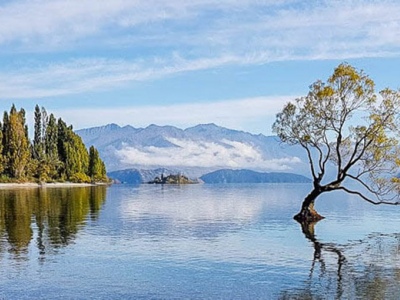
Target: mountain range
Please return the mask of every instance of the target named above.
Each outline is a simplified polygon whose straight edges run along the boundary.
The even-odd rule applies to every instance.
[[[247,132],[229,129],[212,124],[203,124],[185,129],[180,129],[173,126],[163,126],[151,125],[145,128],[135,128],[129,125],[122,127],[115,124],[110,124],[104,126],[89,128],[76,131],[87,146],[94,145],[98,150],[107,167],[108,172],[127,169],[142,169],[153,170],[159,168],[167,168],[184,174],[192,178],[199,177],[207,173],[222,169],[247,169],[260,172],[281,172],[294,173],[309,176],[309,168],[305,152],[297,146],[289,146],[281,143],[277,136],[266,136],[262,134],[252,134]]]
[[[249,170],[238,170],[225,169],[221,170],[218,170],[204,175],[199,178],[205,183],[217,184],[234,183],[307,183],[312,181],[308,178],[301,175],[291,173],[273,172],[265,173],[261,172],[257,172]]]
[[[246,183],[309,183],[311,180],[305,176],[291,173],[275,172],[258,172],[242,169],[238,170],[226,169],[222,169],[202,175],[199,179],[193,178],[194,182],[202,182],[208,184]],[[109,177],[119,183],[138,184],[149,182],[155,179],[156,177],[167,176],[171,174],[179,174],[180,171],[162,168],[152,170],[134,169],[130,169],[108,172]]]

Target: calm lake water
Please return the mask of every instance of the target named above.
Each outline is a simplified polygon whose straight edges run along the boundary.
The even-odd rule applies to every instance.
[[[400,299],[400,207],[373,206],[347,194],[333,193],[322,196],[316,203],[317,210],[327,218],[314,226],[302,227],[292,219],[310,188],[308,184],[257,184],[253,185],[206,185],[164,186],[156,185],[96,187],[0,190],[0,299],[270,299]]]

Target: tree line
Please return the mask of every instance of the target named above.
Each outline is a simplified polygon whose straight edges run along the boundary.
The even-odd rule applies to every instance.
[[[74,133],[72,125],[67,125],[61,118],[57,119],[53,114],[48,114],[44,107],[35,106],[34,117],[34,134],[32,142],[29,138],[26,122],[26,111],[22,108],[18,111],[13,104],[9,112],[4,110],[3,121],[0,125],[0,182],[24,182],[28,181],[47,182],[66,181],[82,183],[97,182],[107,182],[105,163],[101,159],[96,148],[92,146],[88,150],[79,136]]]

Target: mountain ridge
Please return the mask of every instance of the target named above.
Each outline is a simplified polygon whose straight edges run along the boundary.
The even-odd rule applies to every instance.
[[[231,129],[219,126],[213,123],[200,124],[183,129],[168,125],[162,126],[152,124],[144,128],[138,128],[128,125],[122,127],[114,123],[106,125],[78,130],[75,132],[82,138],[86,145],[93,145],[97,148],[109,171],[114,171],[132,168],[141,169],[148,169],[167,168],[179,170],[191,177],[199,177],[203,174],[222,169],[247,169],[259,172],[288,172],[308,175],[309,168],[306,155],[295,146],[289,146],[282,144],[277,136],[268,136],[261,134],[254,134],[243,131]]]
[[[278,172],[260,172],[244,169],[232,170],[234,169],[222,169],[207,173],[198,178],[189,178],[195,182],[199,182],[207,184],[217,184],[240,183],[308,183],[312,181],[309,178],[298,174]],[[158,177],[173,175],[181,175],[181,171],[162,168],[152,170],[136,169],[128,169],[109,172],[108,176],[119,183],[136,184],[140,184],[149,182]]]
[[[258,172],[250,170],[244,169],[235,170],[229,169],[221,169],[204,175],[199,178],[206,184],[216,184],[239,183],[307,183],[311,182],[311,179],[301,175],[292,173],[272,172]]]

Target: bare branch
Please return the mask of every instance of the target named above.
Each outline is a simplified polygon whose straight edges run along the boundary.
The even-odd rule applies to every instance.
[[[336,189],[338,190],[342,190],[350,194],[353,194],[358,196],[364,200],[374,205],[379,205],[383,204],[388,205],[400,205],[400,203],[399,201],[395,202],[385,201],[375,201],[369,198],[360,192],[358,191],[351,190],[345,187],[341,186]]]
[[[360,177],[351,175],[352,174],[347,174],[348,177],[354,180],[359,183],[367,190],[371,193],[376,194],[374,195],[378,196],[376,191],[375,191],[366,183],[362,180],[361,181]]]
[[[310,166],[311,171],[314,181],[317,180],[318,176],[317,178],[314,165],[312,158],[311,152],[309,148],[308,148],[306,144],[302,143],[299,144],[306,150]]]

